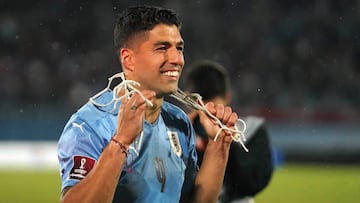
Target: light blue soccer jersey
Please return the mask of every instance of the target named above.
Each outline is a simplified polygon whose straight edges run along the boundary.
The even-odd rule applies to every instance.
[[[131,145],[128,157],[125,165],[122,172],[116,191],[113,202],[179,202],[181,195],[188,196],[194,184],[194,180],[197,172],[197,155],[195,149],[195,138],[193,128],[186,114],[179,108],[169,103],[164,102],[161,109],[161,116],[152,124],[146,121],[144,122],[143,133],[137,137],[136,141]],[[75,185],[91,171],[102,151],[115,133],[117,121],[117,115],[120,104],[113,108],[112,104],[104,107],[98,107],[89,101],[72,116],[66,125],[58,143],[58,156],[61,170],[62,190],[67,187]],[[96,102],[104,104],[112,100],[112,92],[107,92],[98,98]]]

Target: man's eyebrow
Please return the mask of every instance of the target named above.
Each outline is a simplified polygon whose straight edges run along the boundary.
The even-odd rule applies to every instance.
[[[184,46],[184,41],[182,40],[178,42],[177,45],[178,46]]]
[[[157,46],[162,45],[169,46],[172,44],[170,42],[166,41],[158,41],[153,45]],[[184,45],[184,41],[183,40],[179,41],[176,45],[177,46],[183,46]]]

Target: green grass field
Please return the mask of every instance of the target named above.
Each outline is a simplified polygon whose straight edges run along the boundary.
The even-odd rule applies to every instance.
[[[52,203],[59,202],[60,179],[59,174],[55,171],[6,171],[2,170],[0,173],[0,203]]]
[[[335,203],[360,203],[360,166],[318,165],[293,165],[289,165],[277,169],[273,176],[269,186],[256,197],[256,203]]]
[[[355,203],[360,202],[360,166],[309,165],[293,165],[282,166],[276,170],[268,187],[256,197],[256,203],[342,203]],[[60,180],[57,171],[10,171],[2,170],[0,173],[0,203],[51,203],[59,202],[59,196]]]

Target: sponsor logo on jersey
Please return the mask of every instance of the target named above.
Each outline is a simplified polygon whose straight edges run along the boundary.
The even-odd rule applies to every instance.
[[[96,160],[89,157],[83,156],[73,156],[73,162],[74,164],[69,176],[72,179],[76,179],[80,180],[84,178],[92,169],[93,168]]]
[[[176,131],[174,131],[168,130],[167,132],[171,146],[172,149],[175,154],[179,157],[181,156],[182,152],[182,150],[178,135]]]

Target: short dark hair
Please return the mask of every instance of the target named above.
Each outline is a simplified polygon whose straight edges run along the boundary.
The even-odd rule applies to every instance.
[[[135,34],[151,30],[158,24],[175,25],[180,29],[181,27],[181,23],[179,18],[177,14],[173,10],[165,8],[158,7],[156,6],[142,5],[128,8],[119,14],[116,19],[114,33],[114,45],[116,50],[118,50],[126,45],[129,39]]]
[[[203,100],[207,101],[215,97],[220,96],[225,99],[226,93],[230,91],[230,81],[228,72],[225,67],[218,63],[214,61],[206,60],[200,60],[193,63],[184,70],[184,73],[182,83],[184,90],[195,93],[199,93],[202,96]]]

